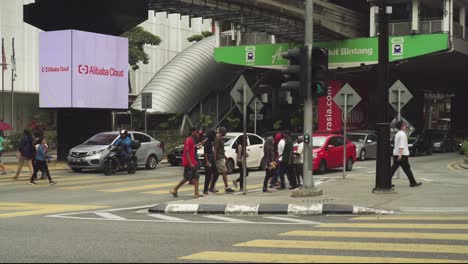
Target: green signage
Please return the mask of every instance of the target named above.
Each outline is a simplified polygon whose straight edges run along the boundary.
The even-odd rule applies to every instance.
[[[283,59],[280,54],[297,45],[291,44],[263,44],[259,45],[238,46],[218,48],[215,49],[215,60],[218,62],[252,67],[275,68],[282,68],[289,63]],[[371,38],[360,38],[329,42],[323,42],[315,43],[314,46],[329,49],[329,69],[356,67],[362,64],[369,65],[378,63],[378,37]],[[448,49],[448,34],[443,33],[439,34],[433,34],[402,36],[392,36],[389,40],[389,60],[393,61],[411,58]]]

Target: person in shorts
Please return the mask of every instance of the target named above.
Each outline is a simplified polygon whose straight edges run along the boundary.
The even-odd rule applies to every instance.
[[[225,192],[227,193],[231,193],[235,192],[233,189],[229,187],[228,182],[227,172],[226,161],[227,158],[225,154],[224,143],[224,139],[222,138],[226,135],[227,131],[228,130],[224,127],[220,127],[219,132],[216,137],[214,143],[214,155],[217,169],[218,173],[222,174],[225,187]]]
[[[195,128],[190,128],[190,136],[186,138],[184,142],[184,146],[182,156],[182,165],[184,169],[184,177],[174,188],[169,191],[175,198],[179,195],[177,193],[179,188],[187,182],[193,182],[194,188],[194,198],[203,197],[203,194],[199,194],[199,181],[198,166],[197,162],[195,158],[195,142],[199,136],[199,131]]]

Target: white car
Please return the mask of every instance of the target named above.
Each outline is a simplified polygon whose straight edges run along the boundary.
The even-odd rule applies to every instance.
[[[247,167],[249,168],[264,169],[263,155],[264,155],[263,149],[264,143],[264,139],[257,135],[252,133],[247,133],[247,148],[246,148],[248,156],[247,159]],[[227,158],[226,162],[226,166],[229,174],[238,168],[236,162],[235,162],[237,157],[236,150],[236,146],[235,142],[237,141],[238,137],[244,134],[240,132],[228,132],[224,137],[225,154]],[[200,163],[200,168],[204,168],[204,152],[203,147],[197,150],[198,156]]]

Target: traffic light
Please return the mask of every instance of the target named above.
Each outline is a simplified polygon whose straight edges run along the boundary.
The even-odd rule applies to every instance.
[[[282,53],[282,59],[289,60],[289,64],[287,68],[282,70],[282,72],[285,76],[288,81],[281,84],[281,90],[288,90],[296,92],[300,95],[303,89],[302,86],[306,81],[306,75],[305,77],[306,72],[307,64],[306,66],[307,60],[307,50],[304,48],[294,48],[289,50],[286,52]]]
[[[308,134],[304,134],[304,142],[305,144],[309,144],[310,142],[310,135]]]
[[[319,97],[327,95],[328,83],[328,49],[322,48],[313,48],[312,51],[312,89],[314,97]]]

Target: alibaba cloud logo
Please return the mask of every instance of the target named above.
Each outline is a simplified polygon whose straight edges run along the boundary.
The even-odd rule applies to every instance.
[[[88,74],[89,70],[88,71],[88,66],[86,65],[79,65],[78,68],[78,73],[81,74]]]

